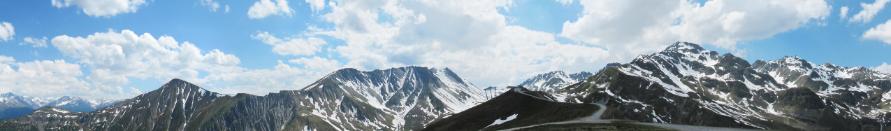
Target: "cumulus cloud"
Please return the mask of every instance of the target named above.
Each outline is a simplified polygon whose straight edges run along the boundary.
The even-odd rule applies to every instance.
[[[318,65],[306,65],[299,67],[292,66],[280,61],[273,68],[267,69],[250,69],[240,68],[214,73],[209,75],[202,80],[207,81],[201,84],[210,90],[226,94],[245,93],[260,95],[264,95],[270,92],[277,92],[281,90],[297,90],[302,88],[325,75],[340,68],[340,66],[327,65],[333,63],[307,63],[310,64],[321,64],[325,66],[321,68],[313,68]],[[306,62],[316,62],[308,58]],[[331,62],[327,60],[320,60],[323,61]]]
[[[80,77],[84,75],[81,70],[81,66],[61,60],[41,60],[22,62],[18,62],[12,57],[0,55],[0,91],[9,92],[31,96],[44,97],[56,97],[66,95],[76,95],[85,96],[90,95],[98,97],[111,97],[107,94],[113,94],[117,95],[122,94],[121,90],[105,88],[91,88],[90,84]]]
[[[278,54],[283,55],[310,55],[314,54],[320,50],[320,47],[326,44],[326,41],[318,38],[313,37],[305,38],[290,38],[284,39],[276,37],[267,32],[259,32],[251,36],[253,38],[259,40],[266,44],[273,46],[273,51]]]
[[[738,42],[768,38],[776,34],[798,28],[812,22],[822,22],[830,13],[831,7],[823,0],[758,1],[730,0],[707,1],[703,3],[683,0],[655,1],[579,1],[583,8],[579,18],[564,23],[562,32],[554,34],[532,30],[516,25],[507,24],[507,18],[497,10],[510,7],[511,1],[504,0],[482,1],[348,1],[330,1],[325,8],[332,10],[321,15],[325,22],[332,24],[333,28],[306,31],[311,35],[325,35],[342,40],[346,43],[332,48],[343,60],[344,66],[371,69],[408,65],[439,66],[449,67],[468,79],[483,85],[514,83],[532,74],[548,70],[563,70],[572,71],[591,70],[598,64],[627,60],[642,53],[650,52],[658,48],[642,49],[638,47],[659,47],[678,41],[688,41],[715,45],[732,50]],[[559,1],[565,5],[574,1]],[[568,37],[569,41],[557,40]]]
[[[758,1],[742,0],[723,0],[707,1],[701,4],[682,0],[670,0],[657,2],[647,1],[582,1],[583,11],[582,16],[576,20],[564,23],[562,36],[587,43],[605,46],[609,49],[637,54],[658,48],[641,49],[636,47],[658,47],[670,43],[665,41],[686,41],[705,44],[713,44],[724,48],[733,49],[738,41],[742,41],[762,39],[770,37],[776,34],[798,28],[810,22],[821,21],[828,15],[831,8],[825,1],[819,0]]]
[[[266,69],[250,69],[239,66],[241,62],[238,57],[216,49],[202,50],[190,42],[178,41],[173,36],[164,36],[156,37],[148,33],[138,34],[130,30],[111,31],[106,32],[99,32],[85,36],[74,36],[62,35],[51,38],[50,43],[65,56],[75,61],[75,64],[58,61],[65,64],[78,66],[77,70],[73,68],[65,68],[64,75],[51,75],[61,77],[72,78],[72,83],[77,82],[84,84],[76,87],[97,91],[75,95],[84,95],[90,97],[97,97],[110,96],[114,98],[123,98],[130,97],[140,90],[127,86],[132,79],[165,81],[174,78],[179,78],[192,82],[209,90],[227,94],[244,93],[260,95],[281,90],[295,90],[332,71],[341,67],[338,61],[316,57],[295,59],[290,61],[300,66],[292,66],[283,62],[278,62],[274,68]],[[15,63],[14,59],[0,56],[0,64]],[[47,93],[41,94],[37,91],[27,91],[42,96],[52,96],[56,94]],[[80,68],[87,70],[90,74],[78,73]],[[34,72],[43,72],[52,70],[39,70]],[[9,82],[14,80],[5,81],[0,78],[0,82]],[[10,76],[16,78],[26,78],[28,77]],[[17,69],[6,69],[15,71]]]
[[[869,29],[865,32],[863,33],[862,37],[863,39],[872,40],[877,40],[882,42],[886,44],[891,44],[891,20],[890,20],[883,23]]]
[[[169,36],[154,37],[153,35],[146,33],[140,35],[130,30],[122,30],[118,32],[112,31],[95,33],[88,36],[72,36],[64,35],[53,37],[50,43],[64,55],[91,69],[93,73],[86,77],[98,86],[119,87],[129,83],[129,78],[152,79],[165,80],[173,78],[181,78],[189,80],[197,80],[200,72],[210,73],[228,68],[235,68],[240,61],[233,55],[223,53],[217,49],[204,53],[196,46],[188,42],[179,42]]]
[[[253,4],[249,9],[247,13],[249,18],[252,19],[260,19],[268,17],[268,16],[277,15],[292,16],[294,12],[289,6],[286,0],[277,0],[274,2],[271,0],[259,0]]]
[[[890,74],[891,74],[891,64],[886,63],[882,63],[882,64],[873,68],[875,70],[883,73]]]
[[[0,42],[3,42],[7,41],[12,40],[14,35],[15,35],[15,29],[13,25],[11,23],[7,22],[0,22]]]
[[[145,0],[52,0],[51,3],[53,7],[60,8],[64,8],[74,6],[80,8],[83,13],[89,16],[98,17],[107,17],[114,16],[119,14],[136,12],[140,6],[146,3]]]
[[[864,3],[859,3],[862,8],[862,10],[851,17],[849,21],[854,22],[866,23],[872,20],[878,12],[882,10],[889,1],[890,0],[875,0],[874,2],[870,4]]]
[[[312,70],[327,71],[333,71],[338,69],[343,66],[336,60],[324,58],[316,56],[317,57],[311,57],[297,58],[289,60],[288,62],[301,65],[306,69]]]
[[[343,60],[343,66],[364,69],[376,69],[410,65],[438,67],[448,67],[475,83],[483,85],[504,85],[514,83],[544,70],[565,70],[572,71],[591,70],[597,62],[608,59],[606,50],[594,46],[574,43],[560,43],[554,34],[532,30],[514,25],[508,25],[505,17],[498,12],[498,8],[505,8],[510,5],[510,1],[392,1],[338,1],[329,3],[328,7],[331,11],[321,15],[325,21],[333,24],[334,28],[309,31],[309,35],[325,35],[342,40],[346,43],[332,48]],[[316,58],[301,58],[290,62],[315,63],[309,61]],[[385,16],[389,20],[380,20]]]
[[[39,38],[25,37],[23,40],[23,44],[31,45],[33,47],[46,47],[47,45],[47,38],[45,37]]]

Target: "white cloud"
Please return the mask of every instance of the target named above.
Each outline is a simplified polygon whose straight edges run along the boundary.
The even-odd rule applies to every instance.
[[[321,46],[325,45],[327,41],[317,38],[313,37],[305,38],[292,38],[282,39],[274,36],[267,32],[259,32],[251,36],[253,38],[259,40],[266,44],[273,46],[273,51],[278,54],[283,55],[310,55],[314,54],[320,50]]]
[[[84,87],[90,90],[106,91],[94,93],[105,93],[98,96],[106,96],[110,95],[116,98],[123,98],[130,97],[139,90],[126,86],[132,79],[165,81],[174,78],[180,78],[192,82],[209,90],[228,94],[241,93],[249,93],[259,95],[288,89],[293,90],[307,85],[314,80],[341,67],[338,61],[317,57],[296,59],[291,61],[301,65],[296,67],[280,62],[272,69],[250,69],[239,66],[241,62],[239,57],[214,49],[203,51],[189,42],[180,42],[169,36],[156,37],[148,33],[138,34],[129,30],[99,32],[86,36],[73,36],[63,35],[52,38],[49,42],[65,56],[75,61],[91,73],[85,75],[79,74],[71,76],[88,85]],[[0,57],[0,63],[7,63],[15,59]],[[89,96],[95,94],[85,93]],[[155,87],[146,87],[152,89]]]
[[[7,92],[11,92],[24,95],[41,97],[69,95],[88,95],[107,96],[102,93],[110,93],[121,94],[118,92],[100,89],[89,89],[89,84],[81,79],[79,79],[83,74],[79,65],[65,62],[64,60],[43,60],[23,62],[16,62],[14,58],[0,55],[0,91]]]
[[[112,31],[96,33],[85,37],[63,35],[54,37],[51,42],[62,54],[73,59],[91,69],[93,73],[86,77],[98,86],[120,87],[128,83],[130,78],[166,80],[173,78],[180,78],[188,80],[198,80],[198,74],[202,72],[209,73],[230,68],[236,68],[240,61],[236,56],[225,54],[218,50],[213,50],[204,54],[199,48],[188,42],[179,42],[169,36],[163,36],[156,38],[150,34],[146,33],[139,35],[129,30],[123,30],[119,32]]]
[[[8,56],[0,55],[0,64],[7,64],[17,61],[12,57]]]
[[[344,61],[343,66],[364,69],[376,69],[410,65],[438,67],[448,67],[474,83],[482,85],[500,85],[513,84],[536,73],[549,70],[563,70],[572,71],[591,70],[595,64],[607,58],[607,51],[590,45],[557,42],[555,34],[530,30],[523,27],[507,24],[505,16],[499,13],[498,8],[510,6],[510,1],[392,1],[339,1],[330,3],[327,8],[332,11],[322,15],[324,20],[334,25],[333,29],[310,30],[307,35],[325,35],[342,40],[346,43],[333,49]],[[301,58],[299,62],[310,63],[308,58]],[[380,17],[388,17],[381,21]]]
[[[882,64],[873,68],[875,70],[883,73],[890,74],[891,74],[891,64],[886,63],[882,63]]]
[[[325,71],[334,71],[342,67],[342,64],[336,60],[318,57],[316,56],[317,57],[306,58],[308,57],[301,58],[297,58],[289,60],[288,62],[301,65],[306,69],[310,70]]]
[[[325,5],[325,0],[305,0],[306,3],[310,5],[311,10],[317,12],[324,9]]]
[[[270,92],[277,92],[281,90],[295,90],[300,89],[305,86],[327,74],[340,68],[338,66],[324,67],[329,69],[318,68],[320,69],[301,67],[293,67],[283,62],[279,61],[274,68],[268,69],[247,69],[241,68],[223,71],[211,74],[201,80],[207,81],[202,86],[210,90],[226,94],[245,93],[260,95],[264,95]]]
[[[14,35],[15,35],[15,31],[14,27],[11,23],[5,22],[0,22],[0,42],[4,42],[7,41],[12,40]]]
[[[733,49],[737,42],[767,38],[779,33],[798,28],[810,22],[824,20],[832,8],[823,0],[790,0],[782,1],[760,0],[723,0],[707,1],[701,4],[682,0],[668,0],[659,2],[645,1],[582,1],[583,11],[582,16],[576,20],[564,23],[562,36],[587,43],[604,46],[611,50],[619,50],[613,53],[629,52],[623,57],[630,57],[643,52],[648,52],[659,48],[650,48],[644,49],[638,47],[658,47],[676,41],[686,41],[705,44],[713,44],[724,48]]]
[[[222,9],[222,10],[224,13],[228,13],[229,11],[229,5],[220,4],[218,1],[212,0],[200,0],[200,3],[201,5],[209,8],[211,12],[216,12]]]
[[[289,6],[286,0],[277,0],[274,2],[271,0],[259,0],[253,4],[249,9],[247,13],[250,19],[260,19],[268,17],[268,16],[277,15],[292,16],[294,12]]]
[[[870,4],[864,3],[859,3],[862,8],[862,10],[854,15],[850,19],[851,22],[855,22],[866,23],[872,20],[878,12],[882,10],[889,1],[890,0],[875,0],[874,2]]]
[[[146,3],[145,0],[52,0],[52,6],[58,8],[64,8],[74,6],[76,6],[82,10],[82,12],[89,16],[98,17],[109,17],[120,14],[125,13],[132,13],[137,11],[140,6]]]
[[[846,6],[842,6],[841,8],[840,6],[839,13],[839,17],[842,19],[846,19],[848,14],[849,8]]]
[[[891,44],[891,20],[890,20],[883,23],[869,29],[865,32],[863,33],[862,37],[863,39],[872,40],[878,40],[886,44]]]
[[[564,22],[563,31],[558,35],[536,31],[515,25],[509,25],[504,15],[498,12],[499,8],[508,8],[513,2],[508,0],[478,1],[407,1],[392,0],[380,1],[347,1],[331,1],[326,7],[332,11],[322,14],[322,19],[333,25],[332,29],[308,30],[307,35],[326,35],[344,41],[344,45],[335,46],[333,50],[344,60],[344,66],[365,69],[374,69],[408,65],[437,66],[449,67],[470,80],[482,85],[515,83],[534,73],[550,70],[565,70],[569,71],[592,70],[596,64],[628,60],[642,53],[648,53],[659,48],[642,49],[638,47],[659,47],[678,41],[689,41],[733,49],[738,42],[768,38],[779,33],[799,28],[811,22],[822,22],[832,9],[824,0],[753,1],[741,0],[718,0],[699,3],[683,0],[655,1],[578,1],[584,8],[579,19]],[[557,41],[559,37],[569,37],[570,41]]]
[[[26,37],[23,39],[23,43],[26,44],[31,45],[33,47],[47,47],[47,39],[46,37],[38,38]]]

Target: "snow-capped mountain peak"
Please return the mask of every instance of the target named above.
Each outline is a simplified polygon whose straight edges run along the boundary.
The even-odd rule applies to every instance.
[[[543,91],[551,93],[555,90],[584,80],[594,74],[587,72],[581,72],[570,74],[568,74],[563,71],[552,71],[545,73],[536,75],[522,82],[520,85],[530,90],[537,91]]]
[[[700,52],[705,51],[705,49],[699,45],[687,42],[677,42],[665,48],[664,51],[681,52],[691,52],[696,53]]]
[[[367,108],[359,105],[344,105],[341,101],[349,101],[349,103],[364,103],[371,107],[379,109],[381,114],[389,114],[380,116],[382,118],[367,118],[371,119],[379,119],[389,122],[361,126],[382,127],[397,127],[410,129],[417,128],[426,123],[418,123],[431,120],[448,114],[462,111],[484,100],[479,89],[460,77],[448,68],[434,68],[411,66],[379,70],[365,71],[349,68],[338,70],[328,75],[299,91],[307,95],[315,96],[311,102],[302,105],[343,105],[358,109]],[[326,117],[332,117],[356,115],[325,109],[319,115]],[[340,123],[344,126],[360,126],[356,123]],[[384,120],[384,116],[393,116],[392,120]],[[355,118],[344,117],[343,120],[351,120]],[[409,119],[420,121],[406,121]]]
[[[663,51],[638,57],[629,63],[605,68],[587,81],[566,88],[571,91],[582,91],[586,93],[570,93],[567,101],[589,102],[606,101],[619,111],[605,117],[621,119],[635,119],[642,121],[665,123],[679,123],[772,129],[813,130],[868,129],[857,124],[875,122],[873,118],[888,111],[880,108],[890,105],[886,100],[891,99],[891,82],[886,76],[862,67],[847,68],[829,64],[817,66],[798,57],[785,57],[777,60],[765,61],[757,61],[751,64],[744,59],[728,54],[721,55],[684,42],[679,42],[670,46]],[[698,115],[690,116],[691,112]]]

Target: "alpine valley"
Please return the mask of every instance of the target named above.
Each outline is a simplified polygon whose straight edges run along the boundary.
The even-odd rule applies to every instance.
[[[736,56],[707,50],[693,43],[676,42],[659,52],[640,56],[627,63],[615,63],[607,65],[595,73],[552,71],[537,75],[514,86],[480,88],[470,83],[448,68],[404,67],[367,71],[348,68],[335,71],[305,87],[259,96],[247,94],[226,95],[213,92],[179,79],[173,79],[156,90],[128,99],[115,102],[93,102],[71,97],[63,97],[52,102],[11,94],[0,95],[0,109],[4,115],[18,113],[23,115],[1,116],[8,118],[0,122],[0,130],[259,130],[526,130],[747,130],[758,129],[781,130],[891,130],[884,127],[885,114],[891,110],[891,75],[860,67],[846,67],[830,64],[815,64],[796,57],[787,57],[777,60],[750,62]]]

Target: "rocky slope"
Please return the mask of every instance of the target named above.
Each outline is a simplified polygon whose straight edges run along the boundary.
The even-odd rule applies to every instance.
[[[695,44],[682,42],[678,42],[657,53],[637,57],[629,63],[606,67],[587,80],[559,90],[569,95],[566,101],[588,102],[607,101],[607,108],[603,118],[628,119],[647,122],[668,123],[730,127],[791,130],[878,130],[877,118],[887,110],[886,98],[891,85],[890,76],[863,68],[846,68],[827,64],[816,67],[806,61],[793,57],[770,61],[757,61],[753,64],[731,54],[720,55],[716,52],[706,50]]]

